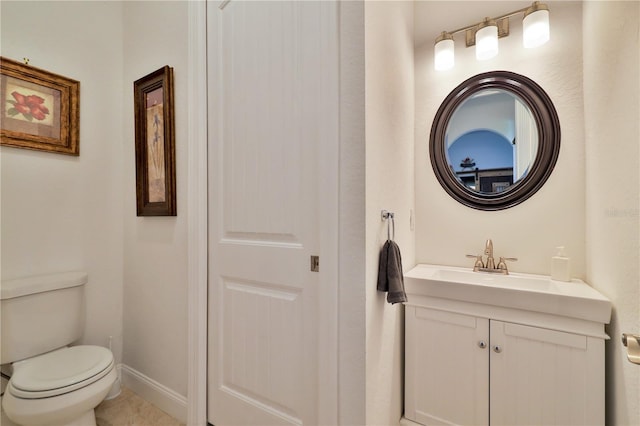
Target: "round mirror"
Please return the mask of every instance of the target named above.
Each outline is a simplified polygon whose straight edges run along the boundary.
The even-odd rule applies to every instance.
[[[505,71],[495,71],[477,75],[463,82],[448,95],[437,112],[432,126],[430,138],[430,157],[435,174],[443,188],[456,200],[470,207],[483,210],[499,210],[517,205],[531,196],[542,186],[549,176],[556,162],[560,146],[560,125],[554,106],[545,91],[533,81],[521,75]]]

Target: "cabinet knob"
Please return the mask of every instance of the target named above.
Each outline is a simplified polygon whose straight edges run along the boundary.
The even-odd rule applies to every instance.
[[[497,353],[501,353],[502,351],[502,347],[498,345],[496,345],[493,347],[493,351]]]
[[[486,342],[481,340],[481,341],[478,342],[478,346],[482,349],[486,348],[487,345]]]

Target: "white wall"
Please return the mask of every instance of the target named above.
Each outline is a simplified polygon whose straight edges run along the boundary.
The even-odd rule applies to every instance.
[[[414,234],[410,225],[411,212],[414,207],[414,172],[413,167],[414,145],[414,102],[413,1],[384,2],[365,2],[365,73],[366,107],[366,370],[366,425],[386,425],[397,424],[403,412],[403,398],[404,310],[402,304],[392,305],[386,302],[386,293],[376,291],[380,250],[387,239],[387,223],[381,220],[381,210],[386,209],[395,213],[395,240],[401,250],[404,271],[414,266]]]
[[[475,62],[472,49],[465,49],[461,40],[456,39],[456,68],[443,74],[432,71],[432,44],[437,32],[462,26],[478,19],[442,13],[442,2],[419,2],[416,6],[416,30],[422,28],[416,43],[416,145],[417,261],[467,266],[461,256],[481,250],[483,238],[493,237],[497,253],[521,258],[511,269],[537,273],[549,273],[548,259],[555,244],[569,247],[575,277],[584,278],[612,300],[614,307],[609,333],[612,339],[607,344],[607,424],[625,425],[640,424],[640,369],[628,362],[620,340],[620,332],[640,333],[640,250],[639,95],[639,2],[554,2],[549,2],[551,21],[551,42],[531,52],[520,47],[521,25],[512,21],[511,36],[500,40],[500,55],[486,63]],[[531,199],[508,211],[484,213],[465,208],[448,198],[435,180],[428,161],[428,135],[435,111],[443,98],[457,83],[470,76],[490,69],[506,69],[529,76],[539,83],[551,97],[558,111],[562,129],[561,153],[556,168],[544,188]],[[490,17],[522,6],[519,2],[486,2],[482,6]],[[459,8],[479,12],[473,2],[461,2],[445,6]],[[424,30],[425,25],[436,33]]]
[[[114,353],[119,363],[122,351],[122,186],[122,54],[122,5],[118,2],[17,2],[1,1],[1,56],[21,61],[24,56],[30,59],[30,65],[80,81],[80,157],[74,157],[7,147],[0,148],[1,163],[2,241],[2,279],[67,270],[86,270],[89,277],[86,294],[87,316],[83,342],[107,346],[110,335],[114,337]]]
[[[187,393],[187,169],[187,106],[188,2],[125,2],[123,8],[124,36],[124,78],[120,90],[125,93],[120,121],[124,123],[123,135],[124,180],[122,186],[124,225],[124,346],[123,361],[126,365],[147,376],[183,396]],[[133,111],[133,81],[160,68],[166,64],[174,68],[177,217],[136,217],[134,126]]]
[[[440,31],[453,29],[479,21],[485,16],[495,16],[523,7],[522,2],[480,2],[466,1],[456,2],[431,1],[416,3],[415,25],[422,30],[416,40],[416,144],[415,157],[416,181],[416,262],[472,267],[465,254],[476,254],[482,252],[486,238],[493,239],[496,256],[512,256],[520,259],[509,267],[515,271],[549,274],[551,257],[556,246],[566,246],[575,277],[585,278],[584,129],[582,91],[582,5],[578,2],[550,2],[551,41],[536,49],[523,49],[522,44],[522,26],[520,18],[511,18],[511,36],[500,39],[500,53],[494,59],[476,62],[474,48],[464,48],[464,34],[456,36],[456,64],[453,70],[437,73],[433,68],[433,41]],[[451,198],[442,188],[436,179],[429,160],[429,134],[434,116],[443,99],[462,81],[478,73],[500,69],[509,70],[532,78],[549,94],[557,110],[561,125],[562,138],[559,159],[546,185],[531,198],[513,208],[496,212],[484,212],[466,207]]]
[[[1,5],[2,19],[2,55],[12,59],[30,58],[33,65],[80,81],[80,157],[74,157],[2,147],[2,277],[6,278],[80,268],[88,271],[87,318],[84,342],[106,346],[113,335],[116,359],[180,395],[186,395],[187,373],[186,267],[187,263],[186,194],[187,2],[12,2],[2,1]],[[137,218],[136,213],[133,102],[133,81],[163,66],[173,66],[175,80],[178,216],[170,218]]]
[[[628,362],[620,338],[621,332],[640,333],[640,88],[640,41],[638,37],[640,29],[640,2],[585,2],[584,10],[584,42],[585,143],[586,147],[587,281],[611,299],[614,306],[612,321],[608,329],[611,339],[606,345],[607,425],[640,425],[640,366]]]

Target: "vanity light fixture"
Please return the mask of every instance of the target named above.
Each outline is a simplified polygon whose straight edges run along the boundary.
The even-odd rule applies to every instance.
[[[476,60],[486,60],[498,55],[498,29],[496,21],[486,18],[479,26],[475,34],[476,48]]]
[[[451,69],[454,65],[454,43],[452,34],[443,31],[437,39],[434,47],[435,61],[435,69],[439,71]]]
[[[549,39],[549,12],[547,6],[538,2],[534,2],[532,6],[526,9],[524,13],[523,26],[523,44],[525,48],[534,48],[546,43]]]
[[[509,36],[509,17],[523,13],[523,44],[525,48],[537,47],[549,41],[549,11],[547,5],[536,1],[531,6],[521,9],[493,18],[486,17],[483,21],[451,31],[444,31],[435,39],[434,54],[434,65],[436,70],[441,71],[451,69],[454,65],[454,44],[453,35],[465,31],[466,47],[476,46],[476,60],[485,60],[496,56],[498,52],[498,38]]]

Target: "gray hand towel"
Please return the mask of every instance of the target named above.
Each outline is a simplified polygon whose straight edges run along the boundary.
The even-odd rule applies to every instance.
[[[400,249],[394,241],[388,240],[384,245],[380,253],[379,268],[377,287],[378,291],[387,292],[387,302],[393,304],[407,301],[404,285],[401,258]]]

